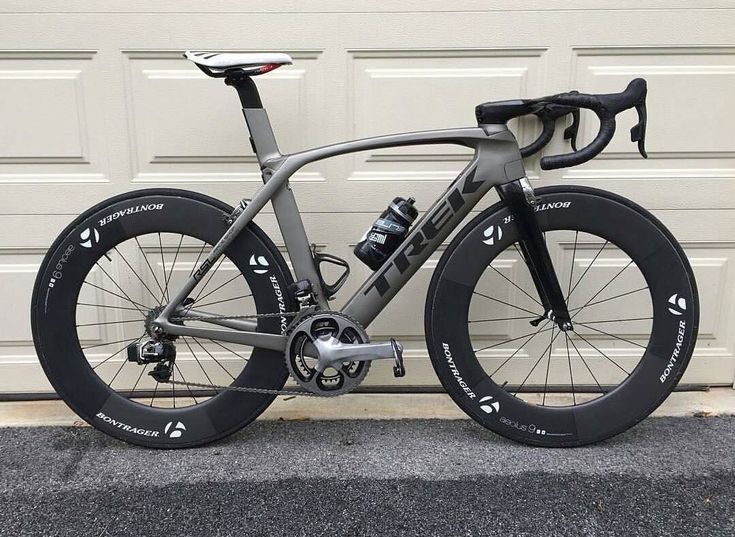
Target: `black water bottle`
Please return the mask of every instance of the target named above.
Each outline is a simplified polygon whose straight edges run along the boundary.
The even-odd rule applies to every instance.
[[[405,199],[398,196],[373,224],[354,249],[354,254],[363,262],[373,270],[378,269],[403,241],[407,234],[409,228],[419,213],[414,205],[415,200],[411,198]]]

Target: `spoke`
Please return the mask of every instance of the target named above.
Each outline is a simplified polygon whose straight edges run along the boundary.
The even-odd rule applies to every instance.
[[[140,338],[135,338],[131,339],[121,340],[113,342],[97,344],[85,347],[81,347],[82,352],[83,351],[89,349],[116,344],[129,342],[136,341],[142,338],[143,336],[138,337]]]
[[[165,288],[163,290],[163,295],[165,296],[167,303],[170,299],[168,293],[168,288],[166,283],[168,280],[166,273],[164,253],[162,244],[161,233],[157,232],[162,264],[163,280],[165,284]]]
[[[219,261],[213,270],[210,271],[207,281],[204,284],[195,298],[194,303],[198,300],[208,285],[223,262],[226,256],[221,255]]]
[[[554,337],[551,342],[547,347],[541,354],[541,355],[527,375],[521,384],[516,390],[513,394],[515,397],[519,393],[522,388],[537,366],[543,358],[547,351],[552,347],[555,340],[559,335],[562,331],[560,330]],[[552,328],[553,329],[556,325],[553,325]]]
[[[518,247],[517,242],[516,244],[514,241],[513,246],[518,254],[522,261],[527,264],[526,258]]]
[[[202,371],[210,384],[210,385],[214,385],[214,384],[201,363],[186,339],[182,337],[182,339]],[[217,389],[218,388],[214,388],[215,392],[219,393]]]
[[[168,276],[165,281],[165,294],[168,295],[168,286],[171,278],[173,274],[174,270],[183,240],[184,236],[182,233],[180,236],[180,240],[177,247],[172,265],[169,272]],[[162,295],[161,302],[162,302],[164,297]],[[165,272],[165,265],[164,270]]]
[[[236,279],[242,276],[242,274],[238,272],[238,273],[233,276],[233,277],[206,294],[200,297],[199,300],[203,300]]]
[[[568,305],[569,296],[571,293],[571,287],[573,279],[573,275],[576,257],[576,253],[578,238],[579,231],[575,231],[575,238],[573,250],[573,257],[571,265],[569,280],[568,285],[568,290],[567,295],[565,300]]]
[[[175,368],[171,368],[171,390],[173,402],[173,406],[174,410],[176,408],[175,391],[175,385],[173,381],[175,381]],[[174,364],[175,366],[175,361]]]
[[[212,360],[216,363],[231,377],[234,382],[235,378],[216,358],[197,340],[198,339],[192,337],[193,340],[201,347],[204,352],[208,354]]]
[[[137,272],[127,260],[122,253],[118,250],[116,246],[113,249],[120,257],[123,261],[130,269],[136,277],[141,283],[148,292],[160,306],[161,302]]]
[[[594,374],[581,353],[578,349],[572,338],[568,338],[568,342],[570,342],[594,380],[600,390],[601,393],[605,393]]]
[[[571,296],[571,295],[581,282],[584,277],[593,265],[596,260],[602,252],[605,247],[609,241],[606,240],[596,254],[590,263],[583,272],[582,274],[575,284],[569,292],[567,296],[567,301]]]
[[[189,277],[191,277],[198,266],[199,261],[204,250],[207,245],[207,243],[203,241],[203,242],[202,246],[192,267],[189,274]]]
[[[499,275],[519,290],[525,295],[538,305],[543,308],[540,302],[539,302],[532,296],[527,292],[503,274],[496,268],[491,265],[490,266],[491,270],[492,269]]]
[[[554,338],[554,331],[557,325],[552,325],[551,338],[549,346],[547,364],[545,379],[544,390],[542,402],[542,406],[545,406],[545,401],[548,384],[548,379],[550,367],[550,361],[551,357]]]
[[[210,341],[233,354],[245,361],[249,361],[249,358],[246,358],[222,344],[219,341],[208,338],[206,338]]]
[[[494,344],[483,348],[477,349],[473,349],[473,352],[477,353],[482,351],[512,342],[517,340],[522,339],[533,334],[533,335],[549,331],[552,329],[548,328],[543,330],[538,330],[535,332],[527,333],[523,335]]]
[[[131,397],[133,396],[133,392],[136,390],[137,386],[139,383],[149,364],[145,364],[140,373],[131,391]]]
[[[478,295],[490,300],[506,305],[533,315],[537,316],[536,312],[505,302],[496,298],[485,295],[477,291],[473,291],[473,295],[474,294]]]
[[[542,328],[543,328],[548,324],[549,320],[546,320],[544,324],[540,327],[539,331],[532,334],[527,340],[520,344],[518,348],[499,366],[489,375],[491,379],[506,363],[507,363],[519,352],[527,345],[528,345],[533,338],[540,333]]]
[[[201,308],[232,301],[240,299],[247,298],[252,296],[252,292],[251,294],[243,295],[231,298],[203,304],[199,304],[198,303],[197,308]]]
[[[566,350],[568,358],[568,362],[570,377],[573,399],[573,405],[576,406],[576,397],[573,378],[571,360],[569,348],[569,338],[565,332],[565,336]]]
[[[601,320],[591,321],[587,321],[583,323],[582,321],[577,321],[577,324],[581,324],[585,325],[592,324],[606,323],[617,322],[629,322],[647,320],[652,320],[654,317],[642,317],[638,318],[618,319]]]
[[[580,310],[585,307],[590,307],[602,303],[626,296],[648,289],[645,285],[644,287],[608,298],[587,304],[584,306],[579,307],[568,310],[571,314],[571,312]]]
[[[633,263],[632,258],[620,271],[600,289],[578,310],[576,312],[572,317],[572,319],[578,315],[584,308],[598,296],[614,281]]]
[[[507,318],[484,319],[478,320],[469,320],[468,323],[494,322],[499,321],[519,320],[534,319],[539,317],[535,315],[533,316],[507,317]]]
[[[115,295],[122,298],[127,300],[137,307],[139,306],[145,309],[151,309],[133,300],[101,266],[98,262],[94,263],[99,267],[108,278],[123,295]],[[115,294],[93,283],[89,282],[85,279],[84,283],[110,293]],[[139,310],[140,313],[145,316],[142,310]]]
[[[88,303],[78,302],[77,305],[80,306],[89,306],[102,308],[115,309],[121,310],[136,311],[140,312],[140,310],[136,308],[131,308],[118,306],[114,306],[101,304],[92,304]]]
[[[92,367],[92,371],[93,370],[102,365],[112,358],[117,355],[128,347],[130,345],[125,345],[120,349],[110,355],[105,359],[103,361]],[[145,335],[145,333],[138,338],[137,338],[136,342],[143,338]]]
[[[640,347],[645,349],[648,347],[632,341],[613,334],[608,333],[588,325],[577,320],[577,324],[594,331],[607,336],[626,342],[632,345]]]
[[[108,387],[112,388],[112,385],[119,374],[127,363],[128,363],[127,360],[123,360],[121,365],[112,379],[107,385]]]
[[[111,321],[107,322],[93,323],[89,323],[76,325],[77,328],[82,327],[96,326],[105,325],[122,324],[127,323],[139,323],[142,321],[139,319],[133,319],[131,320]]]
[[[154,400],[156,396],[159,383],[160,382],[156,381],[155,380],[154,389],[149,406],[152,407],[153,405]]]
[[[164,293],[163,288],[158,280],[157,276],[150,263],[144,250],[140,244],[138,240],[137,235],[134,239],[145,261],[145,262],[154,278],[156,284],[161,292]]]
[[[611,362],[624,372],[627,376],[631,374],[617,363],[600,350],[593,344],[585,338],[575,331],[574,334],[576,335],[586,343]]]
[[[180,376],[185,384],[190,394],[193,399],[195,404],[199,404],[198,403],[190,387],[181,370],[175,362],[174,366],[177,371],[178,371]]]

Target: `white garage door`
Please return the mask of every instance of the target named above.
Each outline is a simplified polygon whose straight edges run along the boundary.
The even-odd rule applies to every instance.
[[[537,157],[528,162],[528,172],[535,185],[566,183],[599,186],[628,196],[650,209],[681,239],[699,280],[702,309],[699,345],[684,382],[732,384],[734,375],[735,268],[735,99],[735,13],[730,2],[600,0],[596,2],[533,0],[525,2],[456,0],[452,2],[405,0],[401,2],[279,1],[35,1],[5,1],[0,6],[0,301],[4,311],[0,336],[0,393],[50,391],[35,356],[29,329],[29,302],[36,269],[56,233],[80,211],[106,197],[136,188],[174,186],[201,191],[232,203],[253,194],[261,182],[248,142],[235,93],[218,81],[208,79],[180,56],[184,49],[288,52],[295,64],[257,79],[283,151],[293,151],[340,140],[395,131],[474,125],[473,105],[486,100],[537,96],[574,88],[590,92],[619,91],[629,79],[640,75],[649,81],[649,161],[641,160],[625,134],[634,119],[630,111],[620,120],[620,133],[601,157],[579,168],[540,173]],[[420,208],[427,208],[466,160],[467,153],[452,147],[397,149],[343,157],[311,165],[292,182],[311,238],[322,250],[353,260],[350,248],[392,197],[414,195]],[[368,381],[373,384],[436,385],[423,342],[423,303],[435,256],[370,329],[374,339],[395,334],[406,344],[408,377],[397,381],[377,363]],[[337,307],[369,272],[355,259],[351,281],[334,302]],[[257,219],[282,244],[271,214]],[[517,126],[521,142],[533,139],[533,123]],[[587,120],[582,127],[588,141],[595,123]],[[555,139],[548,152],[559,152],[564,145]]]

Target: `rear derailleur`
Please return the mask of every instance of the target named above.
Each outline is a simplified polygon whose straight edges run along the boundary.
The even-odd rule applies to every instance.
[[[148,374],[158,382],[169,382],[172,373],[176,356],[176,349],[174,343],[168,340],[160,340],[158,341],[150,340],[146,342],[139,342],[133,343],[127,347],[127,357],[128,361],[135,362],[141,365],[155,363],[154,369]]]

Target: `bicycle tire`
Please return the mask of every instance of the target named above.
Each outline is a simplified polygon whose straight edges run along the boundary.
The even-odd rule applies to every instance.
[[[443,386],[458,406],[478,423],[503,436],[526,444],[549,447],[577,446],[601,441],[632,427],[659,406],[674,388],[686,369],[695,345],[699,319],[698,295],[693,272],[681,247],[667,229],[652,214],[629,200],[603,190],[572,186],[554,186],[535,189],[538,202],[536,213],[542,231],[568,230],[593,234],[619,247],[641,271],[649,289],[652,315],[651,333],[640,360],[623,382],[591,401],[577,405],[545,406],[529,403],[495,382],[483,367],[472,344],[468,321],[471,298],[480,277],[490,263],[519,240],[508,206],[500,202],[485,210],[466,225],[452,241],[436,267],[427,296],[425,314],[426,341],[433,366]],[[490,241],[486,232],[494,225],[495,237]],[[554,341],[552,332],[549,359],[551,365]],[[497,227],[502,227],[502,238],[498,236]]]

